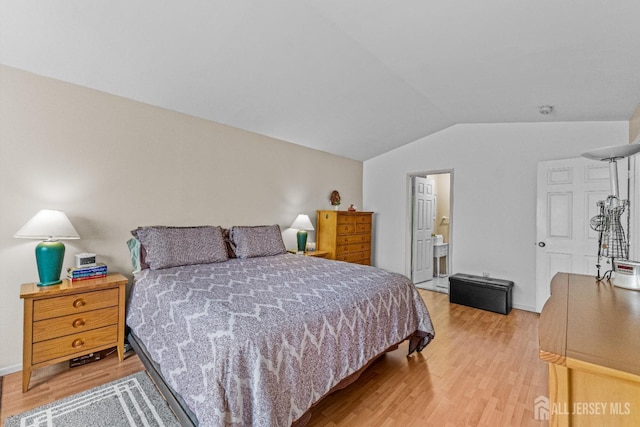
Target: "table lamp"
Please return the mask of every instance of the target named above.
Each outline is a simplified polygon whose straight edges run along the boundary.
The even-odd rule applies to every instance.
[[[298,253],[303,253],[305,252],[307,237],[307,230],[314,230],[313,226],[308,215],[304,214],[299,214],[291,226],[294,229],[298,229],[297,236],[297,249]]]
[[[16,238],[45,239],[37,245],[35,250],[38,272],[40,281],[37,286],[47,286],[61,283],[60,277],[65,250],[65,245],[57,240],[68,239],[79,239],[80,237],[75,229],[67,217],[63,212],[54,210],[40,210],[37,214],[28,221],[15,235]]]

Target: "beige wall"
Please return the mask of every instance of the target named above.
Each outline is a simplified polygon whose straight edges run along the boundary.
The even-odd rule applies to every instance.
[[[443,236],[443,240],[446,244],[450,242],[450,221],[451,217],[450,210],[450,173],[441,173],[427,176],[434,179],[435,187],[435,192],[437,196],[435,228],[435,233]],[[440,265],[439,267],[440,275],[444,273],[449,274],[447,269],[448,263],[446,257],[442,257],[438,259],[434,259],[434,268],[436,268],[435,262],[439,261]],[[435,275],[436,270],[434,270]]]
[[[362,163],[259,135],[7,67],[0,66],[0,268],[4,276],[0,288],[0,375],[21,368],[22,303],[19,297],[20,284],[38,280],[33,251],[37,242],[13,238],[14,233],[41,208],[64,210],[81,236],[81,240],[67,242],[65,268],[71,265],[73,253],[92,251],[115,272],[129,273],[131,268],[125,243],[130,236],[129,231],[137,226],[154,224],[181,225],[211,224],[224,226],[254,224],[279,224],[284,231],[293,221],[298,213],[308,213],[315,224],[315,210],[330,208],[328,197],[332,190],[338,189],[346,206],[352,203],[364,209],[362,202]],[[288,247],[295,247],[294,234],[284,232]]]
[[[450,173],[440,173],[442,174],[429,175],[429,177],[434,179],[435,187],[435,192],[437,197],[435,228],[435,233],[443,236],[443,241],[448,243],[450,238]]]

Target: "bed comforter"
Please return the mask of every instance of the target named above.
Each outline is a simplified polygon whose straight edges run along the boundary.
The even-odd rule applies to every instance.
[[[146,347],[168,384],[179,394],[198,419],[200,426],[289,426],[338,383],[393,345],[412,337],[410,351],[421,350],[434,336],[430,316],[414,285],[404,276],[372,267],[297,255],[284,255],[246,259],[231,259],[226,262],[143,271],[136,274],[127,312],[127,324]]]

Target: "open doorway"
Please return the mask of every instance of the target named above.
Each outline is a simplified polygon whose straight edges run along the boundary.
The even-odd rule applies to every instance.
[[[453,170],[412,173],[408,177],[408,212],[410,219],[407,232],[409,253],[408,270],[409,275],[417,287],[442,292],[448,292],[448,278],[450,271],[452,252],[452,187]]]

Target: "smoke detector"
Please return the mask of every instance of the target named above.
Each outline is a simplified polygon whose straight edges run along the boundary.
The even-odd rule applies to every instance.
[[[539,106],[539,113],[542,115],[548,115],[552,112],[554,107],[550,105]]]

